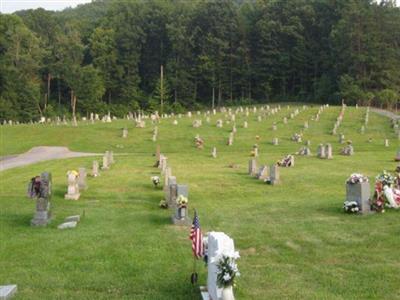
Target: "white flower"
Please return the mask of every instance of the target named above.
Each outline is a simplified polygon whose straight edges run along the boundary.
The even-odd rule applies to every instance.
[[[231,278],[231,277],[227,272],[223,277],[223,278],[225,281],[229,281]]]

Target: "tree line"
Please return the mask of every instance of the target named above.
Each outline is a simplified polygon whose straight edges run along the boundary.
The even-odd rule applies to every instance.
[[[75,113],[85,115],[91,112],[111,113],[117,115],[139,110],[170,112],[205,107],[278,101],[303,101],[319,103],[354,103],[393,107],[400,99],[400,10],[393,0],[376,1],[368,0],[196,0],[96,0],[91,3],[57,12],[41,9],[20,11],[13,14],[0,14],[0,119],[27,121],[41,117]]]

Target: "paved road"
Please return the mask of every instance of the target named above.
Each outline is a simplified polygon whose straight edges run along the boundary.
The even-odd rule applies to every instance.
[[[387,117],[392,119],[396,119],[396,120],[400,119],[400,115],[386,110],[375,108],[371,108],[371,111],[376,113]]]
[[[70,151],[67,147],[53,147],[44,146],[40,147],[35,147],[23,154],[3,157],[0,161],[0,171],[17,167],[33,164],[38,162],[56,159],[60,159],[77,157],[92,156],[97,156],[102,154],[91,153],[75,152]]]

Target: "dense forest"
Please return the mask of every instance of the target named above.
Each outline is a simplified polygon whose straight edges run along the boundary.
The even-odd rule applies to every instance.
[[[13,14],[0,14],[0,119],[27,121],[43,116],[68,115],[74,110],[83,117],[92,112],[105,113],[109,111],[118,116],[138,110],[170,112],[216,106],[281,101],[303,101],[319,103],[355,103],[389,107],[397,105],[400,96],[400,8],[395,6],[395,1],[349,0],[190,0],[96,0],[91,3],[57,12],[41,9],[20,11]]]

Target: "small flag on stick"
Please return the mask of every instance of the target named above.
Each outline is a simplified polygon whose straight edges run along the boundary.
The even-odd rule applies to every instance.
[[[194,217],[190,233],[190,238],[192,241],[192,249],[194,257],[199,259],[199,258],[203,257],[204,253],[203,242],[203,236],[200,227],[199,219],[197,215],[197,214],[196,210],[194,213]]]

